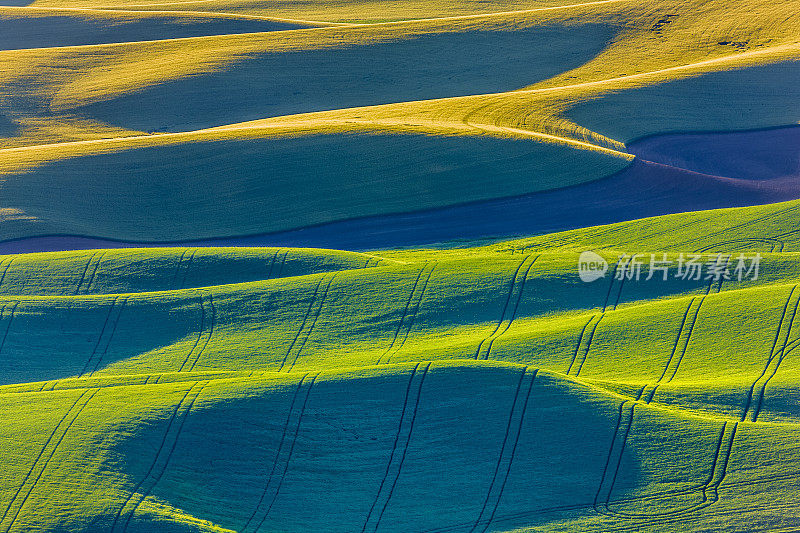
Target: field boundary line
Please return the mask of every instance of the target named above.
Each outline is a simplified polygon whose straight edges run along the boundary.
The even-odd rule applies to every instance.
[[[375,523],[374,532],[378,529],[385,513],[388,507],[401,474],[407,456],[408,448],[413,436],[414,425],[416,421],[423,388],[424,382],[432,363],[428,362],[422,372],[420,376],[415,396],[414,406],[409,423],[408,433],[405,439],[400,457],[392,482]]]
[[[205,330],[206,316],[204,301],[202,292],[198,297],[201,315],[200,318],[200,327],[197,334],[195,341],[189,351],[186,355],[181,365],[178,370],[178,372],[182,371],[185,366],[196,348],[197,348]],[[157,379],[155,383],[159,382]]]
[[[740,421],[745,421],[751,406],[755,389],[758,383],[764,376],[768,370],[769,366],[775,355],[778,343],[790,303],[798,285],[794,285],[791,289],[782,310],[775,336],[765,366],[761,373],[751,385],[748,391]]]
[[[577,356],[583,341],[583,337],[587,328],[591,324],[594,319],[596,315],[591,315],[589,319],[583,327],[580,332],[576,346],[568,368],[565,373],[566,375],[570,375],[573,367],[577,359]]]
[[[663,369],[661,374],[654,384],[650,384],[646,385],[643,395],[645,403],[650,404],[653,399],[657,389],[669,370],[683,335],[688,316],[697,297],[692,297],[683,315],[671,352]],[[651,390],[647,390],[649,386]]]
[[[178,279],[179,274],[181,270],[181,265],[184,258],[189,250],[190,249],[185,247],[175,266],[175,270],[174,270],[172,282],[169,287],[169,290],[176,290],[177,288],[176,286]]]
[[[269,280],[272,279],[272,272],[274,268],[275,261],[278,254],[282,249],[281,248],[277,248],[268,262],[268,266],[266,270],[266,275],[265,280]]]
[[[8,260],[3,269],[2,274],[0,274],[0,286],[1,288],[11,265],[15,259],[17,257],[13,256],[8,259]],[[2,265],[2,262],[0,262],[0,265]],[[5,262],[5,259],[2,261]]]
[[[90,256],[86,264],[76,287],[74,291],[74,296],[79,294],[87,273],[90,267],[95,256],[97,255],[98,251],[94,251]]]
[[[388,500],[388,486],[387,482],[393,470],[393,465],[397,469],[396,464],[398,461],[398,445],[402,439],[408,441],[408,434],[410,431],[410,425],[409,420],[410,416],[409,409],[410,404],[417,404],[417,398],[420,390],[417,386],[415,395],[413,386],[417,379],[422,380],[430,364],[430,362],[421,373],[417,373],[422,363],[416,363],[409,378],[405,393],[403,406],[389,459],[383,476],[374,499],[361,530],[362,533],[365,533],[369,527],[374,525],[373,530],[377,530],[377,523],[372,524],[376,507],[383,508],[383,504]]]
[[[714,455],[707,478],[703,483],[685,488],[652,493],[640,496],[608,501],[605,507],[611,516],[634,519],[663,519],[683,516],[709,506],[719,501],[718,489],[727,474],[727,468],[732,452],[734,440],[739,422],[733,422],[725,421],[716,440]],[[645,513],[630,513],[615,511],[608,506],[613,503],[639,503],[651,500],[658,500],[666,497],[685,496],[694,493],[701,493],[701,501],[692,505],[663,512]]]
[[[310,374],[306,373],[299,380],[294,392],[286,418],[278,448],[276,452],[271,471],[267,479],[267,483],[260,499],[252,513],[243,527],[241,532],[245,533],[257,514],[265,498],[280,457],[281,450],[283,447],[288,433],[292,415],[294,411],[298,396],[302,388],[303,383]]]
[[[276,274],[276,277],[281,277],[286,261],[288,254],[290,250],[286,249],[283,254],[280,265],[279,264],[278,270]]]
[[[201,291],[199,297],[199,302],[201,313],[200,327],[195,341],[177,371],[182,373],[185,367],[189,365],[188,371],[192,371],[207,347],[213,335],[216,321],[216,309],[213,302],[213,295],[210,291],[206,293]],[[206,312],[206,301],[207,301],[210,312]],[[202,340],[202,346],[197,350]],[[190,365],[188,361],[193,361]],[[155,383],[159,383],[157,378]]]
[[[112,300],[99,334],[97,340],[89,357],[78,376],[79,377],[83,376],[86,372],[94,357],[98,351],[100,345],[116,304],[120,297],[121,296],[115,296]]]
[[[403,323],[411,305],[415,293],[420,280],[427,265],[427,262],[419,271],[417,274],[406,302],[405,307],[395,330],[392,340],[387,348],[379,358],[376,364],[380,364],[384,356],[389,353],[396,342],[400,333]]]
[[[132,510],[128,515],[123,530],[125,532],[139,507],[155,488],[163,477],[168,467],[173,455],[187,419],[197,399],[208,382],[200,382],[195,385],[197,389],[186,408],[184,412],[168,453],[165,459],[163,467],[156,476],[153,482],[146,490]]]
[[[104,347],[92,370],[89,375],[91,377],[100,367],[101,363],[107,354],[114,336],[116,332],[122,313],[131,297],[126,295],[122,300],[120,305],[115,307],[116,299],[112,302],[112,306],[109,310],[109,315],[110,317],[113,310],[115,314],[112,326]],[[101,336],[106,329],[104,324]],[[99,344],[100,339],[99,337],[98,342]]]
[[[794,322],[800,302],[800,294],[797,290],[798,284],[792,288],[782,311],[779,323],[770,353],[761,373],[753,382],[749,388],[740,421],[745,421],[749,414],[750,421],[755,422],[761,410],[767,384],[777,372],[780,365],[787,354],[787,350]],[[784,324],[793,298],[796,298],[788,325]],[[766,378],[759,388],[758,399],[753,407],[753,397],[761,379]],[[786,331],[782,347],[777,351],[779,338],[785,326]],[[777,362],[770,373],[770,368],[775,360]]]
[[[187,261],[184,262],[182,268],[183,272],[181,282],[178,288],[179,290],[185,288],[187,276],[192,264],[198,249],[194,248],[191,253]]]
[[[484,360],[488,360],[495,342],[498,339],[508,331],[516,318],[520,304],[523,298],[525,286],[527,281],[529,272],[541,255],[539,254],[529,263],[521,278],[518,291],[514,300],[514,306],[510,316],[505,322],[505,326],[490,339],[483,358]]]
[[[24,487],[27,481],[32,474],[38,462],[53,439],[58,431],[59,427],[63,424],[66,419],[78,403],[90,390],[86,389],[80,394],[62,416],[56,425],[53,429],[45,443],[40,450],[29,471],[25,476],[22,483],[8,504],[0,520],[0,525],[4,521],[19,494]]]
[[[3,349],[5,346],[16,311],[18,306],[20,302],[15,300],[11,308],[7,324],[3,335],[1,340],[0,338],[0,354],[2,354]],[[7,307],[7,305],[4,305],[0,314],[0,323],[2,323],[3,316],[3,312]]]
[[[793,327],[798,308],[800,304],[800,297],[794,304],[791,318],[790,318],[786,336],[784,340],[782,348],[777,353],[773,355],[773,360],[777,360],[771,371],[762,384],[759,390],[758,399],[752,415],[752,421],[756,422],[761,411],[766,389],[769,382],[777,373],[782,362],[788,354],[787,348]]]
[[[674,247],[679,248],[684,245],[697,242],[697,241],[718,235],[720,235],[732,230],[738,229],[782,215],[784,215],[800,209],[800,204],[798,204],[753,218],[732,226],[729,226],[708,234],[677,243]]]
[[[752,421],[756,421],[762,409],[762,403],[764,399],[763,395],[765,394],[766,388],[769,382],[778,370],[780,365],[784,358],[796,350],[800,345],[800,338],[797,338],[790,343],[789,343],[785,350],[781,350],[777,353],[780,354],[780,358],[774,370],[774,372],[762,385],[763,389],[760,393],[759,403],[757,404],[757,408],[754,412],[753,419]]]
[[[619,404],[617,419],[605,464],[594,500],[593,508],[599,514],[604,514],[602,508],[607,507],[618,472],[624,448],[624,443],[627,439],[631,428],[634,414],[634,410],[636,402],[631,400],[625,400]],[[614,472],[613,479],[609,481],[609,473],[612,467],[612,459],[616,456],[614,463]],[[628,420],[625,424],[624,435],[619,434],[623,424],[623,419]],[[630,409],[626,411],[626,404],[630,404]],[[605,492],[606,493],[604,499],[600,496]],[[617,448],[619,448],[618,453],[614,454]],[[623,443],[618,445],[618,440]],[[604,490],[608,484],[608,489]]]
[[[775,252],[775,246],[780,247],[776,252],[781,252],[785,244],[784,242],[774,238],[762,238],[753,237],[749,238],[734,239],[726,241],[722,241],[696,249],[693,253],[705,253],[714,248],[730,244],[740,244],[761,243],[770,245],[770,252]]]
[[[610,297],[616,280],[616,273],[621,262],[624,256],[619,256],[610,274],[610,281],[609,285],[604,302],[602,307],[601,314],[605,313],[609,306]],[[624,283],[624,277],[621,281],[621,283]]]
[[[706,296],[702,296],[699,300],[698,304],[694,311],[693,317],[684,341],[683,343],[683,347],[677,361],[673,367],[672,372],[666,380],[667,383],[671,382],[675,377],[685,355],[687,351],[692,338],[699,314],[703,304],[705,302]],[[671,357],[670,364],[672,361]]]
[[[600,323],[606,315],[603,313],[598,316],[598,317],[593,326],[586,343],[581,360],[574,375],[579,376],[586,361],[594,339],[595,333]]]
[[[97,257],[93,256],[94,263],[94,267],[84,289],[83,294],[90,294],[91,286],[95,280],[98,269],[104,257],[107,253],[107,250],[103,250]]]
[[[211,310],[210,324],[207,337],[206,335],[202,347],[197,352],[189,369],[190,372],[193,371],[210,342],[213,336],[215,330],[217,317],[216,309],[213,298],[213,294],[210,290],[207,295],[208,297],[208,303]]]
[[[409,318],[408,325],[404,328],[401,341],[399,345],[396,345],[392,352],[388,355],[385,364],[389,364],[391,360],[404,346],[412,330],[417,319],[420,307],[429,285],[433,272],[438,264],[435,260],[432,264],[424,282],[421,290],[415,298],[412,308],[411,314]]]
[[[300,327],[294,337],[285,355],[281,362],[278,372],[282,371],[282,370],[285,365],[301,334],[305,329],[308,320],[311,315],[313,308],[318,296],[320,288],[327,275],[325,274],[321,276],[316,285],[310,300],[305,314]]]

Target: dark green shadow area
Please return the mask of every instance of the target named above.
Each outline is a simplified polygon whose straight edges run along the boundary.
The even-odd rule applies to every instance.
[[[287,379],[279,386],[255,382],[246,387],[216,384],[206,386],[178,433],[170,432],[164,447],[175,446],[164,472],[154,485],[145,476],[155,457],[169,419],[140,420],[130,438],[121,441],[114,452],[132,487],[144,479],[140,489],[184,512],[234,530],[287,531],[359,531],[379,523],[379,531],[467,531],[475,523],[479,532],[489,521],[522,526],[543,523],[542,509],[591,503],[600,480],[616,422],[618,401],[549,377],[521,380],[521,367],[432,365],[428,371],[414,363],[361,375],[319,376],[313,386],[296,386],[301,376]],[[640,460],[636,449],[629,449],[620,462],[626,473],[619,487],[635,486]],[[143,510],[132,517],[128,531],[154,531],[166,518]],[[164,467],[156,461],[157,473]]]
[[[712,73],[650,86],[606,94],[596,99],[574,106],[566,114],[571,120],[591,130],[625,142],[656,134],[677,132],[682,133],[702,131],[713,132],[767,128],[797,124],[800,120],[800,61],[787,61],[768,65]]]
[[[18,124],[12,120],[6,115],[0,112],[0,137],[8,137],[13,136],[18,129]]]
[[[10,16],[0,17],[0,50],[8,50],[47,47],[85,45],[189,37],[298,29],[300,25],[269,21],[172,16],[154,16],[145,14],[140,18],[134,19],[104,18],[97,17],[91,18],[73,14],[69,16],[44,16],[28,15],[24,17]]]
[[[60,301],[50,305],[39,305],[34,301],[7,301],[2,307],[1,323],[3,330],[0,364],[5,369],[0,379],[0,384],[63,378],[69,376],[88,375],[111,364],[157,348],[175,343],[190,335],[200,319],[198,297],[188,297],[183,300],[161,301],[150,304],[145,298],[127,297],[101,297],[101,301],[83,300]]]
[[[398,41],[316,50],[252,55],[219,72],[189,77],[153,86],[139,92],[79,108],[77,112],[104,122],[142,131],[182,131],[282,115],[408,101],[504,91],[520,88],[581,65],[601,51],[614,34],[613,28],[602,25],[551,26],[513,31],[476,31],[425,35]]]
[[[7,177],[4,186],[4,206],[20,209],[39,221],[19,221],[15,227],[6,227],[3,239],[44,232],[147,241],[169,241],[266,233],[363,216],[410,211],[471,201],[510,196],[571,185],[604,177],[629,164],[626,160],[597,152],[526,140],[463,136],[455,137],[402,134],[393,135],[345,134],[233,141],[201,142],[74,158],[52,163],[26,173]]]

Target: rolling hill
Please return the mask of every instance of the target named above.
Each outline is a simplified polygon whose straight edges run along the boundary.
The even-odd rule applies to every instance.
[[[800,527],[800,365],[797,360],[800,295],[800,2],[763,0],[652,0],[443,2],[194,0],[0,0],[0,460],[0,532],[315,532],[797,531]],[[587,251],[606,269],[592,282],[578,275]]]
[[[0,403],[7,412],[3,453],[11,466],[3,477],[4,527],[9,531],[40,529],[198,531],[416,530],[421,531],[529,530],[715,530],[735,514],[745,530],[774,528],[777,513],[785,525],[795,488],[796,365],[792,362],[800,274],[795,252],[762,252],[761,276],[740,281],[609,279],[585,285],[574,274],[579,236],[572,232],[546,236],[561,245],[516,241],[459,250],[399,251],[380,256],[290,249],[154,249],[47,253],[7,257],[3,262],[3,382]],[[759,222],[789,209],[734,210],[741,222],[722,228],[705,223],[709,241],[725,230],[760,235]],[[619,246],[631,222],[600,231],[607,246]],[[690,241],[698,229],[686,227],[669,232]],[[620,254],[593,242],[612,261]],[[633,241],[626,245],[649,251],[651,244]],[[32,414],[14,419],[23,403]],[[23,446],[12,436],[31,433]],[[739,245],[751,255],[762,247]]]

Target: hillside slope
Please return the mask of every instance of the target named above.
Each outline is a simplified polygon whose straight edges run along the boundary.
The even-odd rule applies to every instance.
[[[800,0],[734,0],[467,1],[295,0],[0,0],[0,464],[0,533],[423,532],[751,532],[800,530],[800,329]]]
[[[259,235],[355,220],[367,216],[393,216],[487,201],[504,201],[535,195],[531,210],[551,200],[537,195],[635,172],[631,160],[648,165],[645,155],[626,145],[648,135],[735,131],[798,125],[798,20],[795,2],[751,4],[731,0],[675,5],[656,0],[641,3],[615,0],[447,17],[364,24],[316,22],[310,12],[286,19],[277,5],[273,17],[218,11],[184,13],[171,2],[137,16],[139,5],[88,7],[83,12],[70,5],[7,8],[6,23],[24,23],[49,37],[45,47],[0,51],[0,113],[3,239],[62,234],[131,241],[166,242]],[[800,195],[796,171],[776,183],[754,183],[719,165],[699,169],[691,159],[670,169],[665,179],[675,194],[645,199],[626,219],[686,210],[748,205],[794,199]],[[159,38],[117,28],[117,43],[79,45],[48,30],[47,9],[77,25],[82,16],[93,24],[146,25],[161,17]],[[441,223],[455,228],[443,239],[513,235],[505,227],[459,228],[457,219]],[[580,227],[618,221],[607,214],[621,209],[610,207],[579,222]],[[552,232],[570,227],[563,223],[522,226],[518,234]],[[722,160],[738,149],[716,138]],[[256,33],[237,33],[244,23],[268,25]],[[771,142],[790,152],[793,140],[780,136]],[[651,182],[632,196],[665,188],[663,183]],[[382,9],[376,4],[346,4],[352,9]],[[612,194],[587,188],[586,197]],[[231,26],[226,35],[216,35],[221,24]],[[194,23],[201,36],[185,36]],[[388,238],[384,248],[402,244]],[[427,4],[435,14],[442,6]]]
[[[3,531],[101,530],[120,531],[509,531],[513,530],[656,531],[776,530],[799,523],[790,506],[797,488],[797,367],[792,356],[800,341],[796,330],[800,272],[795,252],[766,252],[759,241],[732,245],[731,280],[676,279],[679,246],[670,247],[668,278],[579,281],[576,271],[580,231],[529,240],[455,250],[388,251],[382,256],[291,249],[211,250],[147,249],[6,256],[2,289],[0,409],[7,413],[0,442],[9,467],[0,487]],[[696,214],[710,234],[759,232],[758,222],[794,224],[785,205]],[[733,270],[738,252],[751,256],[761,251],[760,275],[738,278]],[[631,223],[581,231],[616,246]],[[690,224],[670,229],[670,216],[657,221],[675,244],[699,233]],[[627,242],[627,253],[655,250],[645,237]],[[622,251],[600,250],[616,272]],[[37,272],[28,283],[21,272]],[[29,416],[16,417],[24,404]]]

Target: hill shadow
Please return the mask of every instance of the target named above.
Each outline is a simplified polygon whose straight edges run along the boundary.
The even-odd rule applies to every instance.
[[[175,131],[196,129],[282,115],[510,90],[523,87],[581,65],[601,51],[613,34],[611,27],[594,24],[572,27],[552,26],[514,31],[476,31],[423,35],[404,40],[315,50],[256,54],[231,65],[224,71],[188,77],[155,85],[138,92],[77,108],[77,112],[107,123],[144,131]]]
[[[144,15],[138,19],[106,18],[99,17],[87,18],[75,14],[68,16],[32,16],[18,17],[7,16],[0,19],[0,50],[8,50],[47,47],[84,45],[193,37],[254,32],[264,32],[297,29],[305,26],[272,21],[246,20],[238,20],[176,16],[162,16]]]
[[[614,428],[616,403],[592,394],[552,384],[552,380],[532,381],[529,370],[520,385],[521,368],[434,365],[410,365],[348,379],[324,377],[269,386],[269,382],[250,382],[240,395],[230,386],[208,385],[194,404],[179,434],[170,435],[166,448],[174,447],[168,465],[155,456],[168,420],[137,420],[138,427],[125,430],[132,437],[119,441],[117,461],[134,483],[145,477],[150,463],[162,474],[157,484],[144,484],[151,494],[191,514],[239,531],[263,523],[265,531],[360,531],[363,525],[379,522],[381,531],[467,530],[476,521],[495,520],[529,525],[540,521],[540,508],[592,502]],[[640,459],[634,449],[620,460],[627,471],[623,486],[635,483]],[[136,530],[153,525],[152,516],[140,518]]]
[[[7,116],[0,110],[0,137],[9,137],[14,135],[18,130],[18,124]]]
[[[266,234],[161,243],[156,245],[228,246],[308,246],[359,251],[373,249],[420,245],[449,241],[539,234],[681,212],[730,207],[740,207],[800,199],[800,158],[797,149],[800,126],[751,132],[654,136],[629,145],[630,151],[648,159],[639,158],[629,167],[604,179],[549,191],[410,212],[360,217],[308,226],[300,229]],[[45,236],[0,242],[0,254],[96,248],[112,248],[154,245],[75,236]],[[512,167],[505,168],[507,160],[524,169],[532,162],[533,153],[523,159],[499,157],[508,146],[506,142],[487,139],[425,139],[429,142],[453,149],[462,143],[474,156],[476,149],[493,150],[499,161],[490,172],[495,175],[515,176]],[[375,152],[379,146],[374,138],[368,138],[365,149]],[[63,166],[54,164],[52,170],[63,176],[71,175]],[[316,169],[314,175],[325,175],[334,168]],[[109,162],[116,156],[101,156]],[[459,169],[454,158],[452,169]]]
[[[700,173],[739,179],[759,181],[791,177],[800,177],[800,126],[744,132],[700,133],[671,134],[648,137],[630,145],[630,151],[642,159]]]
[[[4,189],[6,201],[32,216],[47,219],[63,233],[116,238],[149,241],[177,241],[223,235],[250,235],[357,217],[435,207],[470,200],[504,197],[595,179],[605,169],[612,171],[625,163],[601,153],[517,139],[503,139],[488,137],[367,134],[321,135],[190,143],[71,158],[46,164],[30,172],[7,177]]]
[[[783,61],[771,64],[706,73],[701,75],[603,94],[597,98],[579,103],[568,110],[565,115],[576,123],[593,131],[626,143],[639,142],[652,135],[748,131],[800,123],[800,61]],[[744,149],[753,150],[745,142]]]

